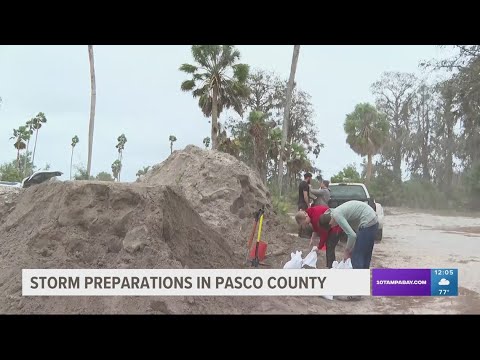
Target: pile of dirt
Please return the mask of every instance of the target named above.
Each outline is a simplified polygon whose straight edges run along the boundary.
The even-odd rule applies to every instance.
[[[271,268],[280,268],[287,261],[292,250],[301,248],[305,240],[292,238],[273,212],[268,190],[253,170],[230,155],[189,146],[185,150],[174,152],[167,160],[153,168],[141,181],[134,183],[117,183],[94,181],[47,182],[10,194],[0,202],[0,304],[0,313],[248,313],[258,311],[263,305],[255,299],[243,297],[21,297],[21,270],[39,268],[146,268],[160,269],[177,268],[242,268],[251,266],[245,261],[246,241],[252,229],[254,212],[262,206],[266,208],[263,237],[268,243],[267,262]]]
[[[19,193],[24,189],[11,186],[0,186],[0,204],[3,203],[9,205],[14,204],[17,199]]]
[[[170,186],[150,186],[143,184],[125,184],[81,181],[46,183],[24,190],[15,205],[0,203],[0,267],[0,313],[135,313],[162,312],[169,313],[210,312],[226,312],[229,306],[226,299],[164,297],[40,297],[30,298],[21,296],[21,269],[26,268],[236,268],[241,266],[229,246],[218,233],[206,225],[185,199]]]
[[[171,185],[179,186],[186,199],[205,221],[220,233],[237,254],[244,253],[247,238],[253,226],[253,214],[264,205],[266,210],[263,231],[263,239],[269,243],[268,247],[270,254],[284,254],[292,239],[285,235],[289,232],[274,213],[268,189],[263,183],[257,173],[245,164],[229,154],[211,150],[205,150],[189,144],[184,150],[174,152],[168,159],[152,168],[140,182],[152,185]]]

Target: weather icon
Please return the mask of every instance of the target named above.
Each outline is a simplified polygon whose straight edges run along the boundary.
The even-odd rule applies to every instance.
[[[450,283],[450,281],[444,278],[442,278],[439,282],[438,284],[442,286],[448,286]]]

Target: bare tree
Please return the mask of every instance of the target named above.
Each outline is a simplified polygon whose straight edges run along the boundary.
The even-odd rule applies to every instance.
[[[295,76],[297,65],[299,55],[300,45],[294,45],[294,49],[292,59],[291,70],[286,93],[286,99],[284,113],[284,119],[282,129],[282,137],[280,153],[279,166],[278,181],[279,191],[281,195],[284,168],[285,146],[287,140],[288,128],[289,124],[288,123],[290,107],[294,83]]]
[[[95,111],[96,99],[96,85],[95,80],[94,59],[93,46],[88,44],[89,61],[90,65],[91,87],[91,101],[90,116],[89,127],[88,150],[87,175],[87,176],[90,177],[93,144],[94,126]]]
[[[396,72],[387,72],[382,74],[381,79],[372,85],[372,91],[376,98],[376,105],[378,110],[386,114],[390,125],[390,134],[382,152],[383,157],[390,161],[393,168],[394,175],[397,181],[402,181],[401,165],[405,149],[406,141],[410,135],[411,115],[413,111],[413,101],[417,84],[417,79],[413,74]]]

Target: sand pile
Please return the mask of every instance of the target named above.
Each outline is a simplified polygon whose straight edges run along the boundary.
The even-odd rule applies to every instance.
[[[62,182],[48,182],[15,192],[0,201],[0,313],[248,313],[264,305],[247,297],[25,297],[21,297],[21,269],[30,268],[240,268],[250,266],[245,262],[246,240],[252,229],[254,212],[265,204],[264,238],[268,243],[267,260],[271,268],[281,268],[293,249],[299,249],[305,241],[292,239],[273,213],[268,191],[255,172],[230,155],[189,146],[183,151],[176,151],[167,160],[153,168],[142,181],[131,184],[90,181]]]
[[[274,254],[283,253],[285,245],[290,241],[284,236],[287,232],[273,212],[269,192],[255,171],[229,154],[210,150],[204,150],[191,144],[181,151],[176,151],[166,160],[160,164],[153,167],[141,181],[150,185],[172,185],[179,186],[185,197],[204,220],[221,234],[225,240],[233,249],[238,254],[245,252],[245,244],[253,225],[253,213],[265,204],[266,208],[263,237],[269,244],[269,253]]]
[[[201,312],[222,312],[216,308],[222,306],[223,300],[204,299],[124,297],[120,298],[53,297],[21,298],[21,268],[236,268],[240,266],[231,249],[219,234],[206,225],[184,198],[168,186],[148,186],[144,184],[119,184],[103,182],[57,182],[42,184],[24,190],[15,205],[0,203],[0,267],[0,313],[67,313],[76,312],[87,313],[174,312],[178,313]]]

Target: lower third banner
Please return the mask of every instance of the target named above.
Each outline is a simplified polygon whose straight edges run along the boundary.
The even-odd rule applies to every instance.
[[[375,296],[458,296],[458,269],[372,269],[372,295]]]
[[[22,296],[29,296],[308,296],[331,295],[370,295],[370,269],[331,270],[309,269],[296,270],[270,269],[22,269]]]

